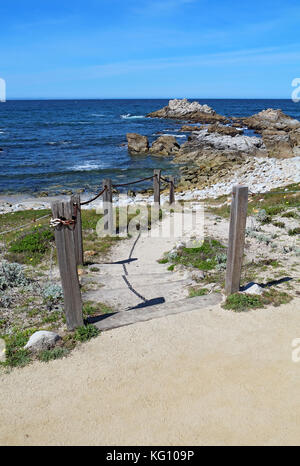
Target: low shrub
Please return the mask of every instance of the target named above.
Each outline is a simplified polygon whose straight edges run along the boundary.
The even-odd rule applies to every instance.
[[[100,331],[94,326],[90,324],[87,324],[87,325],[79,327],[75,330],[74,335],[74,339],[77,341],[84,342],[89,340],[99,335]]]
[[[226,298],[225,302],[222,306],[224,309],[231,310],[238,312],[246,311],[252,309],[264,307],[263,299],[259,296],[252,295],[248,294],[238,293],[234,293]]]

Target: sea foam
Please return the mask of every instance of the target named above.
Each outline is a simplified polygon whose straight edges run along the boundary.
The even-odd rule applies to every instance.
[[[142,115],[132,115],[129,113],[127,114],[126,114],[119,116],[123,119],[142,119],[146,117]]]

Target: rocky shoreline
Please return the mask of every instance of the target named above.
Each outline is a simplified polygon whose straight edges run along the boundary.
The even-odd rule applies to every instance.
[[[172,157],[173,163],[180,164],[181,177],[179,185],[181,189],[206,188],[220,182],[230,181],[234,172],[246,164],[252,167],[254,158],[260,158],[264,165],[269,157],[274,160],[300,157],[300,122],[285,114],[281,110],[267,109],[249,117],[241,118],[228,118],[218,114],[210,107],[191,101],[175,99],[169,101],[169,105],[146,116],[153,118],[168,118],[195,124],[191,125],[185,124],[178,130],[189,134],[187,141],[181,147],[174,136],[161,136],[150,145],[146,137],[133,133],[127,134],[128,146],[129,153],[133,155],[144,154]],[[244,135],[245,131],[253,131],[253,136]]]
[[[300,122],[285,114],[280,110],[268,109],[246,118],[227,118],[217,114],[214,110],[206,105],[201,105],[197,102],[189,102],[185,99],[181,100],[174,99],[170,101],[168,106],[146,116],[153,118],[168,118],[177,119],[180,126],[178,130],[188,134],[188,140],[180,145],[175,137],[170,135],[161,135],[150,145],[147,137],[136,133],[127,133],[128,150],[131,155],[149,155],[161,157],[169,157],[180,167],[181,177],[176,184],[176,198],[184,200],[214,198],[231,192],[232,185],[237,183],[247,185],[252,192],[265,192],[278,187],[300,182]],[[46,197],[48,193],[40,193],[40,197],[31,197],[23,195],[0,196],[0,214],[14,211],[32,209],[37,210],[49,208],[52,200],[63,198],[71,193],[65,191],[64,195]],[[141,193],[130,193],[129,197],[120,196],[122,204],[149,202],[153,200],[151,190]],[[83,193],[81,199],[86,200],[90,197],[90,193]],[[248,136],[243,133],[252,130],[254,135]],[[95,203],[87,205],[87,208],[95,208]],[[167,196],[162,193],[162,201],[167,200]]]

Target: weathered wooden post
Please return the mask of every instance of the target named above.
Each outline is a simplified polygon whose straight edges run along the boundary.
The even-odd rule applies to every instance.
[[[107,189],[104,191],[103,196],[103,203],[104,215],[107,219],[104,224],[104,228],[110,236],[113,232],[113,219],[112,198],[112,183],[111,179],[104,179],[103,182],[103,188],[106,186]]]
[[[225,285],[225,294],[228,295],[238,292],[240,288],[240,281],[245,239],[245,231],[247,215],[248,197],[248,187],[238,185],[233,187],[229,231],[229,240],[227,258],[226,278]]]
[[[74,207],[74,211],[76,215],[76,223],[74,229],[74,233],[75,251],[76,261],[77,265],[83,265],[84,260],[83,257],[83,251],[82,228],[81,210],[80,201],[80,195],[73,195],[71,196],[71,200],[73,203]]]
[[[154,199],[154,203],[158,205],[160,205],[160,184],[161,170],[159,169],[155,169],[154,172],[153,181]]]
[[[169,204],[171,205],[175,203],[175,194],[174,190],[175,184],[175,180],[174,176],[169,176],[170,184],[169,182],[170,187],[169,196]]]
[[[75,246],[73,225],[65,225],[58,223],[55,227],[55,238],[57,250],[57,254],[60,273],[64,296],[64,308],[68,330],[72,330],[83,325],[82,302],[78,276],[75,252]],[[53,219],[72,220],[74,210],[73,201],[56,201],[51,204]]]

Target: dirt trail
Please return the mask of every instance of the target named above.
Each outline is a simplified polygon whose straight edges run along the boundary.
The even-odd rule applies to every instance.
[[[291,360],[292,340],[300,336],[300,300],[296,299],[291,303],[276,309],[271,308],[238,314],[215,307],[210,309],[175,315],[106,332],[74,351],[70,357],[47,364],[35,363],[21,370],[14,370],[10,375],[1,375],[0,408],[1,415],[0,444],[5,445],[83,445],[137,445],[142,444],[159,445],[253,445],[300,444],[300,396],[299,392],[300,365]]]

